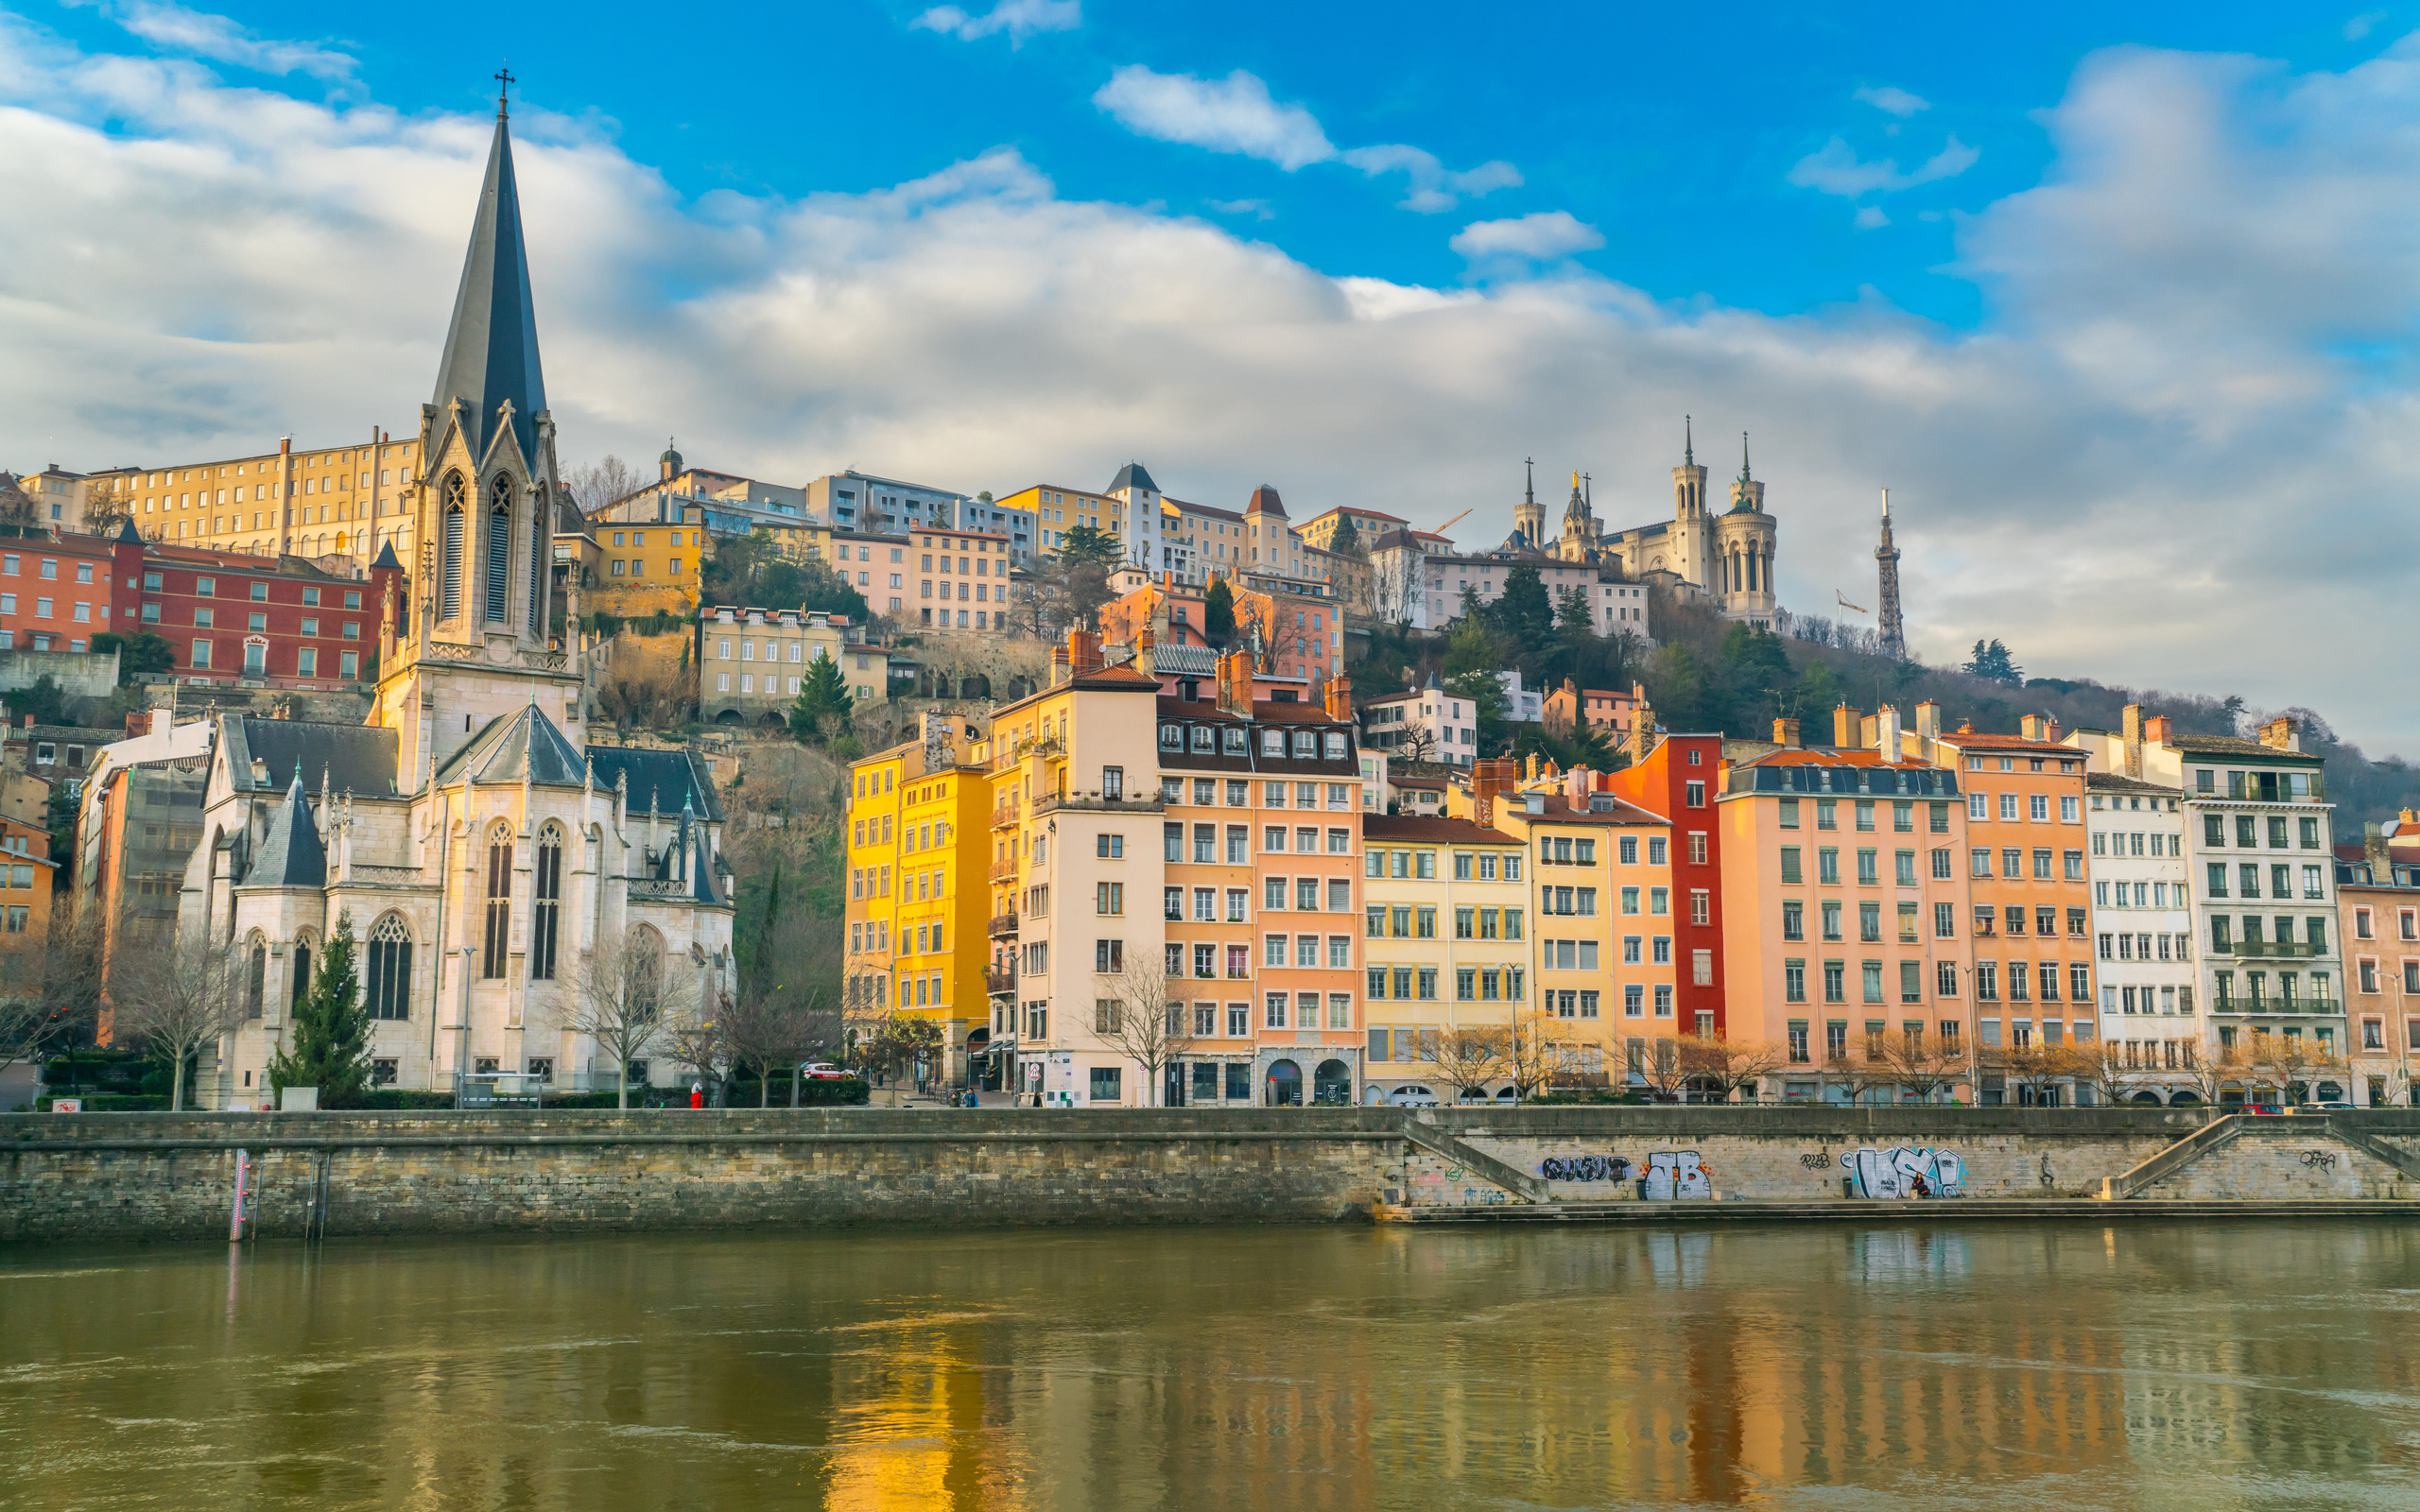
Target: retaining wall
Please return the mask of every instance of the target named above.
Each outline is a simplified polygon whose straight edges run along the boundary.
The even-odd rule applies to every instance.
[[[544,1229],[1335,1220],[1363,1216],[1374,1201],[1492,1204],[1518,1199],[1471,1170],[1413,1144],[1396,1109],[1099,1111],[811,1109],[641,1112],[0,1115],[0,1240],[220,1238],[227,1230],[235,1148],[255,1160],[258,1232],[301,1233],[317,1166],[327,1162],[328,1230],[338,1234]],[[1553,1200],[1637,1199],[1636,1180],[1657,1167],[1731,1197],[1802,1200],[1842,1196],[1844,1177],[1882,1177],[1901,1166],[1941,1174],[1937,1151],[1956,1157],[1960,1190],[1979,1197],[2085,1195],[2200,1125],[2201,1109],[1676,1108],[1443,1109],[1423,1116],[1477,1149],[1547,1181]],[[2276,1160],[2332,1144],[2322,1128],[2283,1121],[2205,1172],[2189,1166],[2147,1197],[2347,1196],[2382,1177],[2350,1158],[2280,1187]],[[2338,1116],[2397,1148],[2420,1147],[2420,1113],[2382,1110]]]

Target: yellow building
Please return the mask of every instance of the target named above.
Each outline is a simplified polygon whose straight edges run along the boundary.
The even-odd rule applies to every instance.
[[[374,429],[367,442],[335,448],[296,450],[288,438],[273,452],[143,470],[118,470],[82,480],[82,517],[64,522],[73,530],[114,508],[126,509],[147,540],[265,555],[349,556],[365,570],[382,545],[391,542],[409,572],[417,558],[409,502],[417,472],[417,438],[392,441],[386,431]]]
[[[987,894],[980,872],[989,836],[990,782],[975,758],[967,729],[944,714],[925,715],[925,738],[865,758],[852,765],[844,1011],[855,1029],[894,1012],[938,1021],[948,1051],[946,1066],[934,1068],[950,1086],[964,1084],[964,1049],[969,1028],[988,1022],[982,939]]]
[[[1507,1061],[1455,1052],[1457,1031],[1478,1029],[1509,1040],[1515,1013],[1531,1007],[1533,963],[1525,846],[1518,837],[1461,817],[1363,816],[1365,991],[1368,1058],[1365,1102],[1405,1101],[1510,1095],[1512,1067]]]

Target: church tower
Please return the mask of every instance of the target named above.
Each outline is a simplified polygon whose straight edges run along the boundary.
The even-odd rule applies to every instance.
[[[1878,625],[1883,652],[1895,661],[1906,661],[1907,655],[1902,611],[1898,568],[1901,554],[1894,545],[1892,528],[1887,488],[1882,492],[1883,507],[1879,543],[1875,553],[1879,579]]]
[[[1598,531],[1590,505],[1582,492],[1579,472],[1574,470],[1571,491],[1564,515],[1561,536],[1553,554],[1565,561],[1585,562],[1592,558],[1598,543]]]
[[[423,407],[422,473],[412,492],[419,557],[411,575],[412,602],[389,624],[398,642],[382,649],[378,704],[372,722],[398,730],[403,762],[398,779],[406,793],[488,721],[544,697],[548,714],[574,725],[583,716],[579,659],[551,642],[550,618],[552,533],[560,489],[554,423],[546,404],[506,104],[500,93],[494,135],[432,400]]]
[[[1525,458],[1525,493],[1523,502],[1514,507],[1514,528],[1521,544],[1532,550],[1545,550],[1545,511],[1535,499],[1533,459]]]
[[[1693,417],[1685,416],[1685,462],[1671,471],[1674,492],[1674,517],[1668,535],[1669,568],[1685,580],[1704,587],[1704,570],[1709,549],[1705,499],[1707,470],[1694,461]]]
[[[1742,472],[1731,487],[1732,507],[1712,523],[1712,557],[1705,585],[1728,617],[1760,625],[1770,624],[1778,603],[1772,577],[1777,531],[1775,520],[1764,509],[1765,484],[1754,479],[1750,471],[1747,436],[1742,434]]]

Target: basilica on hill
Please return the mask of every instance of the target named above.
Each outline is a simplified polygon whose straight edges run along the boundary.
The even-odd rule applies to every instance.
[[[1533,481],[1514,509],[1514,528],[1497,554],[1542,556],[1554,560],[1593,566],[1629,581],[1659,583],[1711,604],[1730,618],[1769,626],[1776,609],[1773,576],[1777,530],[1774,517],[1764,508],[1765,484],[1752,477],[1744,433],[1740,474],[1731,483],[1729,509],[1709,513],[1706,490],[1708,469],[1695,462],[1693,438],[1685,430],[1685,459],[1671,471],[1675,507],[1671,520],[1610,531],[1594,515],[1589,490],[1576,473],[1558,532],[1548,532],[1546,507],[1536,499]]]
[[[210,731],[201,833],[179,891],[180,930],[234,949],[248,1019],[201,1084],[204,1106],[261,1107],[268,1057],[291,1044],[291,1013],[338,918],[350,915],[373,1027],[375,1077],[404,1089],[452,1089],[458,1073],[525,1074],[560,1091],[614,1086],[618,1068],[573,1021],[582,980],[616,972],[666,1004],[720,1004],[732,989],[730,873],[721,852],[723,815],[707,771],[692,753],[588,744],[597,654],[579,628],[576,594],[557,621],[550,556],[561,489],[555,422],[546,402],[507,113],[503,100],[433,397],[422,409],[421,472],[409,482],[418,559],[381,607],[374,709],[360,727],[221,713]],[[663,1057],[635,1078],[668,1083],[675,1069]]]

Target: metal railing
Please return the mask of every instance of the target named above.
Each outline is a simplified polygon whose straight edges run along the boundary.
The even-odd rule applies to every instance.
[[[992,968],[985,971],[987,993],[994,995],[1013,995],[1016,989],[1017,974],[1013,968],[1006,969]]]
[[[2247,958],[2312,958],[2325,954],[2322,947],[2305,943],[2267,941],[2238,941],[2231,949],[2236,956]]]
[[[994,938],[1015,937],[1019,931],[1019,919],[1016,913],[1011,912],[994,917],[989,920],[988,931],[989,936]]]
[[[2238,996],[2212,998],[2208,1008],[2213,1014],[2279,1016],[2342,1016],[2345,1007],[2340,999],[2305,997],[2286,1000],[2272,997],[2258,1000]]]
[[[1037,816],[1049,812],[1067,810],[1121,813],[1159,813],[1165,811],[1165,800],[1157,795],[1146,797],[1123,795],[1106,796],[1097,792],[1072,792],[1064,795],[1047,794],[1037,798],[1033,803],[1033,812]]]

